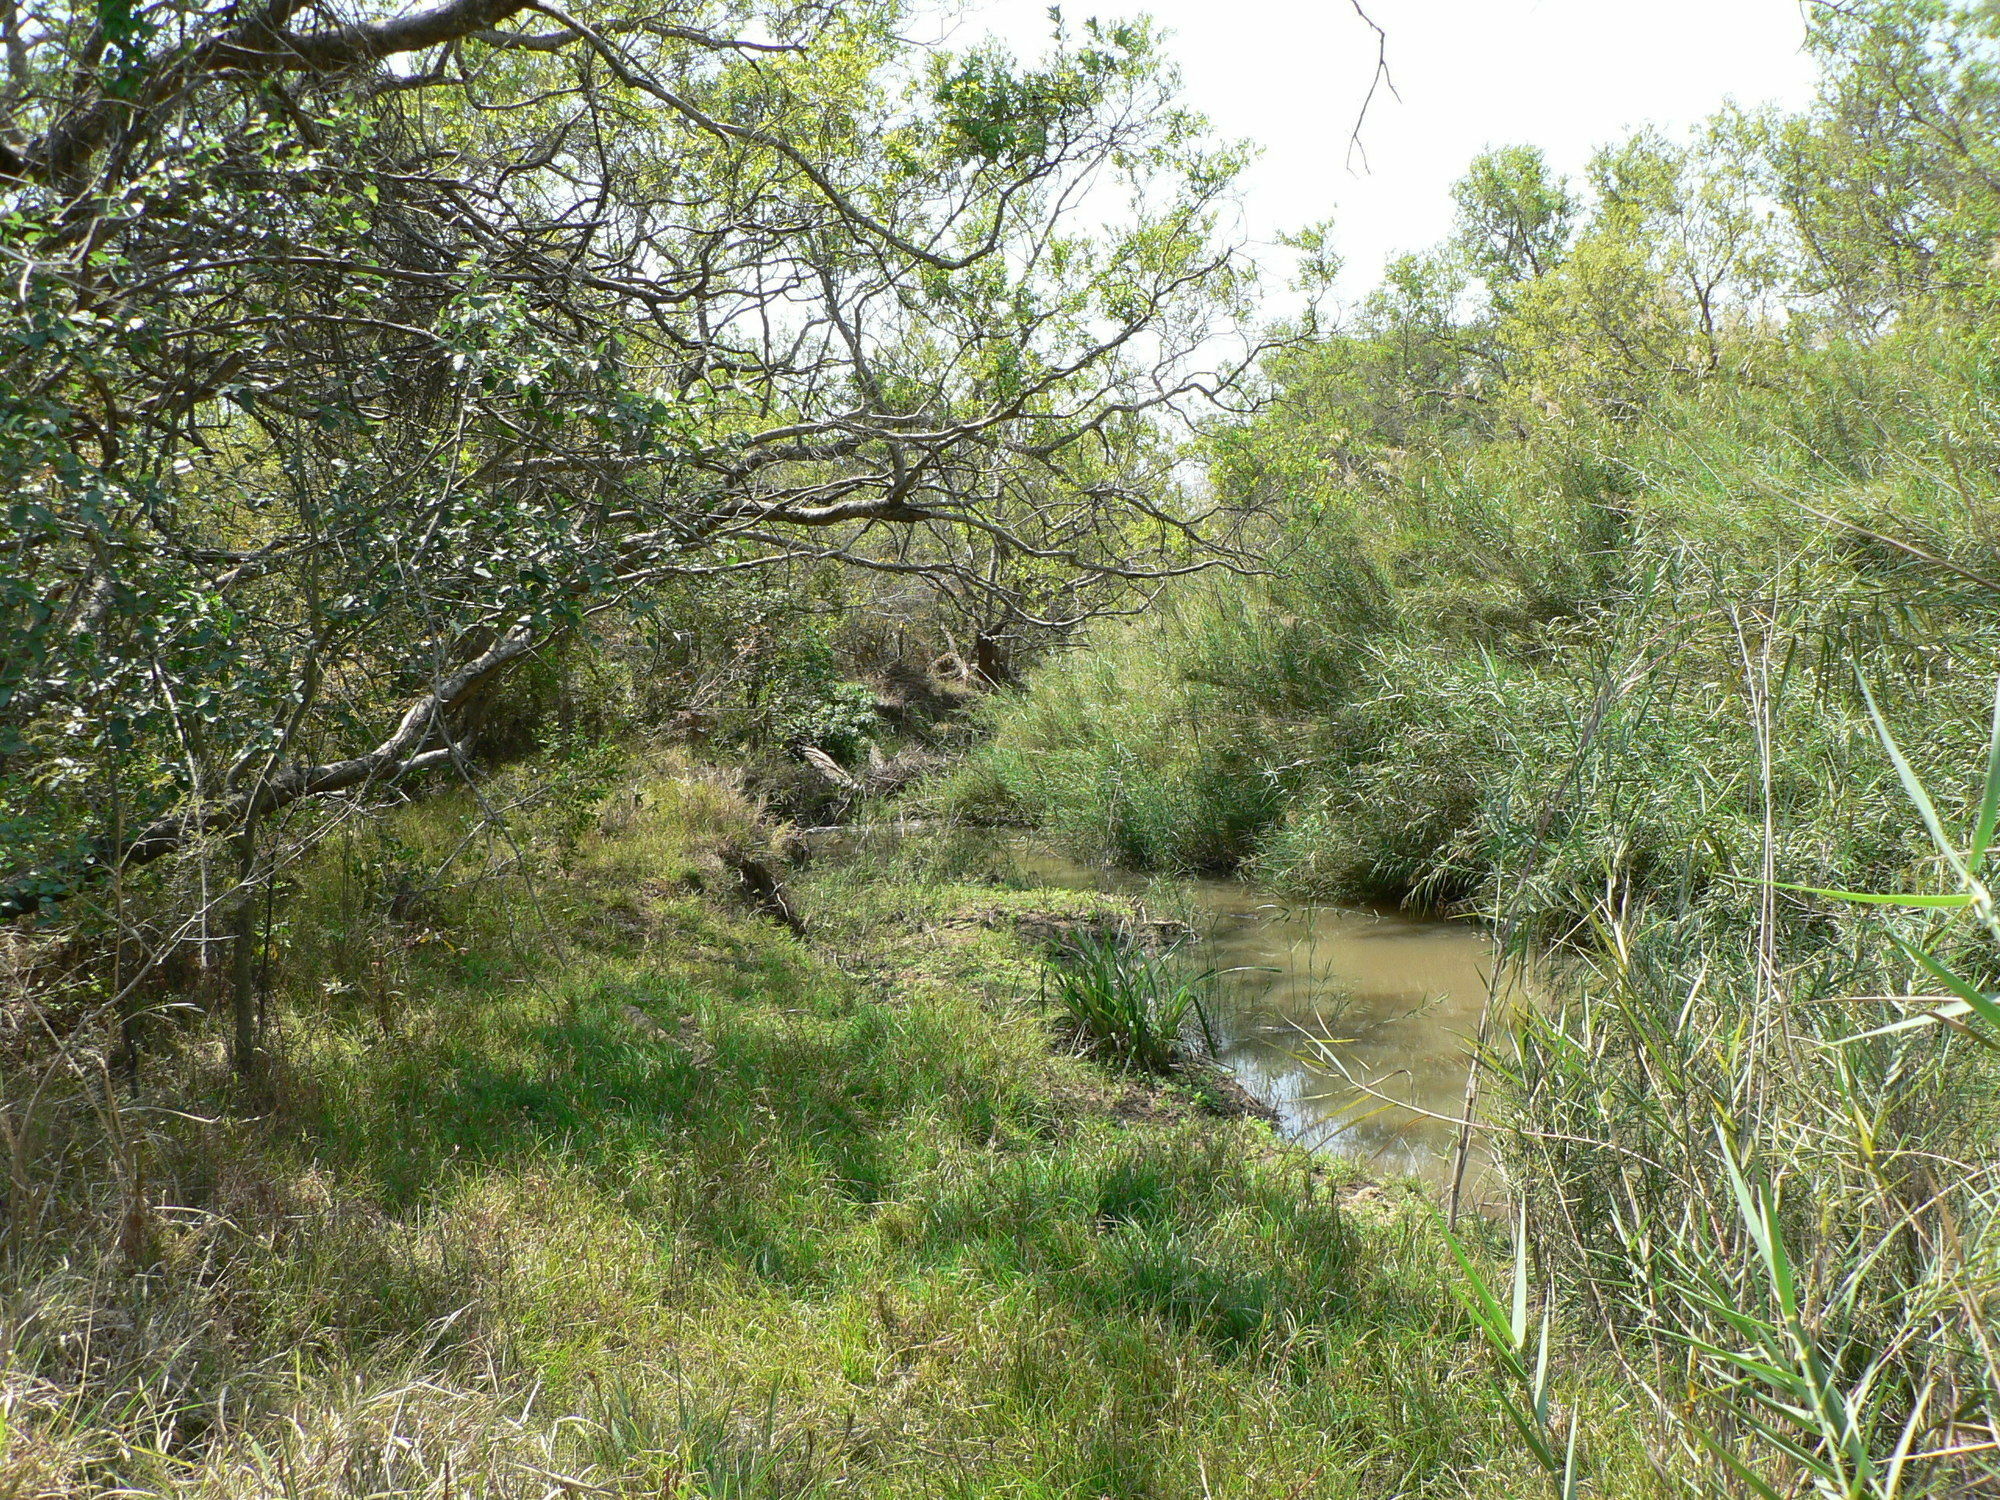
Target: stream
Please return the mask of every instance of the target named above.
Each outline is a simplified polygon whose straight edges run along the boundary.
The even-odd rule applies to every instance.
[[[987,851],[995,874],[1017,884],[1094,890],[1135,897],[1161,915],[1192,920],[1200,937],[1190,956],[1202,967],[1220,970],[1207,1018],[1219,1061],[1254,1096],[1277,1112],[1280,1132],[1310,1147],[1362,1159],[1384,1175],[1411,1175],[1448,1188],[1463,1112],[1471,1046],[1485,1005],[1495,952],[1489,933],[1474,923],[1294,902],[1233,879],[1159,880],[1076,861],[1023,838],[1000,836]],[[1476,1138],[1464,1182],[1469,1205],[1497,1202],[1501,1184]],[[1501,1004],[1512,1002],[1519,987],[1503,986]]]

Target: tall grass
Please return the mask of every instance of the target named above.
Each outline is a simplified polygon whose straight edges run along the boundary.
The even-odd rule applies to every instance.
[[[1769,878],[1741,893],[1755,924],[1732,932],[1696,910],[1668,918],[1600,905],[1591,957],[1573,963],[1568,996],[1521,1020],[1512,1055],[1496,1062],[1512,1098],[1507,1139],[1535,1247],[1553,1284],[1608,1333],[1682,1449],[1660,1465],[1683,1482],[1737,1481],[1751,1493],[1873,1497],[1978,1494],[2000,1482],[2000,1370],[1991,1329],[2000,1297],[1999,1073],[1988,1033],[1995,953],[1981,929],[1925,931],[1925,918],[1974,910],[2000,786],[2000,762],[1989,755],[1965,839],[1950,838],[1932,796],[1878,716],[1882,755],[1910,796],[1905,815],[1934,840],[1932,859],[1912,861],[1915,886],[1861,899]],[[1858,899],[1863,910],[1907,905],[1913,913],[1874,931],[1841,919],[1839,903]],[[1774,809],[1763,868],[1781,874],[1796,859]],[[1761,719],[1775,712],[1774,698],[1753,692],[1749,708]]]
[[[967,810],[1027,819],[1087,857],[1167,871],[1226,870],[1248,859],[1341,734],[1327,713],[1346,701],[1360,679],[1349,635],[1380,624],[1375,584],[1336,526],[1290,547],[1290,569],[1280,577],[1197,581],[1139,623],[1110,626],[1041,672],[1027,694],[999,696],[985,707],[993,738],[960,780],[957,795]]]
[[[1512,1287],[1491,1292],[1502,1318],[1478,1319],[1555,1485],[1610,1482],[1593,1434],[1535,1395],[1535,1367],[1605,1350],[1647,1404],[1657,1480],[1677,1493],[1960,1496],[1996,1486],[1994,1325],[2000,1294],[2000,1068],[1980,1035],[1912,1021],[1912,999],[1977,1032],[1983,998],[2000,985],[2000,950],[1949,904],[1897,909],[1813,893],[1858,890],[1975,900],[1959,881],[1980,825],[1992,690],[2000,664],[2000,527],[1983,484],[2000,457],[1988,374],[1953,355],[1951,338],[1915,331],[1870,350],[1801,351],[1768,389],[1716,387],[1656,402],[1642,421],[1554,420],[1516,436],[1412,448],[1374,477],[1304,475],[1294,530],[1312,534],[1330,510],[1372,579],[1369,610],[1292,620],[1347,668],[1337,690],[1302,708],[1277,665],[1242,657],[1233,676],[1201,666],[1200,638],[1235,651],[1225,611],[1191,593],[1175,622],[1096,643],[999,711],[987,793],[1102,855],[1116,810],[1114,763],[1161,766],[1151,798],[1198,820],[1212,803],[1198,783],[1175,805],[1170,745],[1098,748],[1083,725],[1105,704],[1125,735],[1144,729],[1153,704],[1207,694],[1204,739],[1245,747],[1233,775],[1274,793],[1241,861],[1260,880],[1318,895],[1397,898],[1487,916],[1552,982],[1489,1054],[1499,1150],[1523,1208],[1525,1325],[1513,1316]],[[1035,759],[1057,741],[1088,822],[1039,812],[1052,784]]]
[[[1043,991],[1091,1050],[1120,1064],[1156,1073],[1169,1072],[1190,1056],[1190,1034],[1209,1034],[1203,998],[1215,973],[1195,970],[1175,954],[1150,951],[1121,933],[1114,931],[1081,935],[1044,972]]]

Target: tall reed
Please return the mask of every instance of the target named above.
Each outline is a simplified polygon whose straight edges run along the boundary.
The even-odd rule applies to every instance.
[[[1986,990],[2000,954],[1983,925],[1937,925],[1990,904],[1979,877],[2000,799],[2000,723],[1967,837],[1953,840],[1925,781],[1942,786],[1940,707],[1970,704],[1966,671],[1923,668],[1932,697],[1909,696],[1909,660],[1877,633],[1860,680],[1822,647],[1830,635],[1864,646],[1847,602],[1781,597],[1777,578],[1757,605],[1718,603],[1708,629],[1718,657],[1734,651],[1733,694],[1748,729],[1736,776],[1756,846],[1694,893],[1641,887],[1607,857],[1601,892],[1564,944],[1563,982],[1489,1058],[1505,1093],[1504,1142],[1541,1286],[1621,1361],[1668,1441],[1655,1454],[1663,1479],[1704,1493],[1862,1497],[1971,1494],[2000,1480],[2000,1369],[1990,1328],[2000,1290],[1999,1072],[1984,1024],[2000,1017]],[[1629,719],[1676,689],[1673,661],[1639,662],[1577,756],[1576,784],[1588,790],[1639,730]],[[1891,732],[1866,673],[1902,683],[1898,697],[1924,738],[1922,774]],[[1514,896],[1523,906],[1549,899],[1554,832]],[[1835,885],[1841,866],[1910,882],[1884,895]],[[1847,810],[1846,839],[1828,839],[1831,809]]]

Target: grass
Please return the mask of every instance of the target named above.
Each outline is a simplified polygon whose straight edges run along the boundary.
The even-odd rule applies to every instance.
[[[1285,496],[1269,550],[1285,567],[1251,586],[1200,583],[1056,663],[989,712],[996,736],[959,785],[963,805],[1028,823],[1088,854],[1183,870],[1221,859],[1290,892],[1475,913],[1550,980],[1547,997],[1495,1036],[1486,1097],[1525,1220],[1532,1301],[1553,1310],[1551,1364],[1608,1357],[1638,1397],[1663,1485],[1715,1494],[1956,1495],[2000,1488],[2000,1366],[1991,1332],[2000,1299],[1999,1067],[1988,1036],[2000,971],[1973,852],[1991,839],[1987,736],[2000,653],[1990,472],[2000,448],[1983,332],[1914,326],[1869,345],[1788,348],[1772,380],[1662,388],[1630,419],[1554,407],[1482,431],[1442,430],[1370,446],[1374,464],[1335,463],[1365,420],[1304,381],[1242,433],[1217,484]],[[1479,1318],[1502,1378],[1561,1484],[1567,1437],[1534,1417],[1534,1325]],[[1905,907],[1842,900],[1848,891],[1902,893]],[[1965,1027],[1909,1024],[1927,1010]]]
[[[534,767],[484,788],[490,806],[520,800],[513,839],[483,835],[469,798],[413,806],[305,872],[275,972],[276,1039],[267,1098],[237,1094],[211,1023],[179,1010],[158,1020],[135,1084],[108,1067],[112,1037],[92,1024],[61,1030],[48,978],[17,945],[14,1008],[55,1028],[10,1037],[4,1093],[11,1154],[0,1375],[5,1496],[958,1496],[1067,1497],[1519,1495],[1530,1481],[1481,1372],[1485,1359],[1422,1201],[1281,1145],[1258,1124],[1206,1115],[1189,1097],[1065,1054],[1034,991],[1040,959],[1013,919],[1038,910],[1098,921],[1120,908],[1113,899],[837,864],[803,882],[811,943],[736,905],[716,848],[756,827],[755,810],[692,766],[657,762],[576,805],[526,795],[563,780]],[[1607,1461],[1632,1449],[1619,1395],[1581,1382],[1564,1389],[1592,1419]]]
[[[1045,973],[1044,992],[1094,1053],[1120,1064],[1155,1073],[1169,1073],[1189,1056],[1188,1033],[1196,1027],[1208,1031],[1201,997],[1214,972],[1196,972],[1170,953],[1151,952],[1116,931],[1082,935]]]

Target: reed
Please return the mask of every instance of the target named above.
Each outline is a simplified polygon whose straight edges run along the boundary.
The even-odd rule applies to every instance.
[[[1948,834],[1948,806],[1897,739],[1864,678],[1855,717],[1929,856],[1906,843],[1905,885],[1883,892],[1778,877],[1800,871],[1796,794],[1779,804],[1787,687],[1763,668],[1782,656],[1787,634],[1767,617],[1761,636],[1742,639],[1741,701],[1758,751],[1747,779],[1761,790],[1761,853],[1729,903],[1639,902],[1609,883],[1550,1003],[1519,1017],[1509,1048],[1488,1057],[1506,1095],[1504,1140],[1546,1293],[1617,1355],[1665,1436],[1655,1460],[1664,1480],[1720,1493],[1852,1497],[1977,1494],[2000,1481],[2000,1369],[1990,1328],[2000,1289],[2000,1169],[1991,1146],[2000,1121],[1989,990],[1996,952],[1982,870],[2000,803],[2000,719],[1996,721],[1963,835]],[[1817,793],[1833,804],[1855,789],[1829,776]]]
[[[1236,633],[1226,601],[1189,591],[1174,618],[1127,627],[1114,656],[1078,656],[999,710],[988,774],[1029,818],[1095,852],[1144,805],[1199,820],[1213,801],[1197,781],[1173,800],[1174,755],[1222,743],[1210,774],[1277,790],[1244,860],[1258,879],[1303,894],[1391,899],[1485,916],[1547,980],[1545,998],[1487,1048],[1486,1118],[1524,1211],[1526,1325],[1516,1328],[1512,1287],[1494,1286],[1493,1370],[1556,1462],[1551,1483],[1608,1484],[1603,1430],[1571,1431],[1560,1402],[1535,1403],[1534,1372],[1612,1358],[1647,1408],[1656,1481],[1673,1493],[1957,1496],[2000,1485],[1995,1453],[1999,1068],[1988,1046],[2000,956],[1975,877],[1992,834],[1989,722],[2000,657],[2000,566],[1989,500],[1967,466],[2000,456],[2000,431],[1947,336],[1912,328],[1902,341],[1794,353],[1783,382],[1664,395],[1626,423],[1528,424],[1519,436],[1413,445],[1374,477],[1303,474],[1287,538],[1347,535],[1384,608],[1316,613],[1295,593],[1285,627],[1350,665],[1316,701],[1293,692],[1290,660]]]

